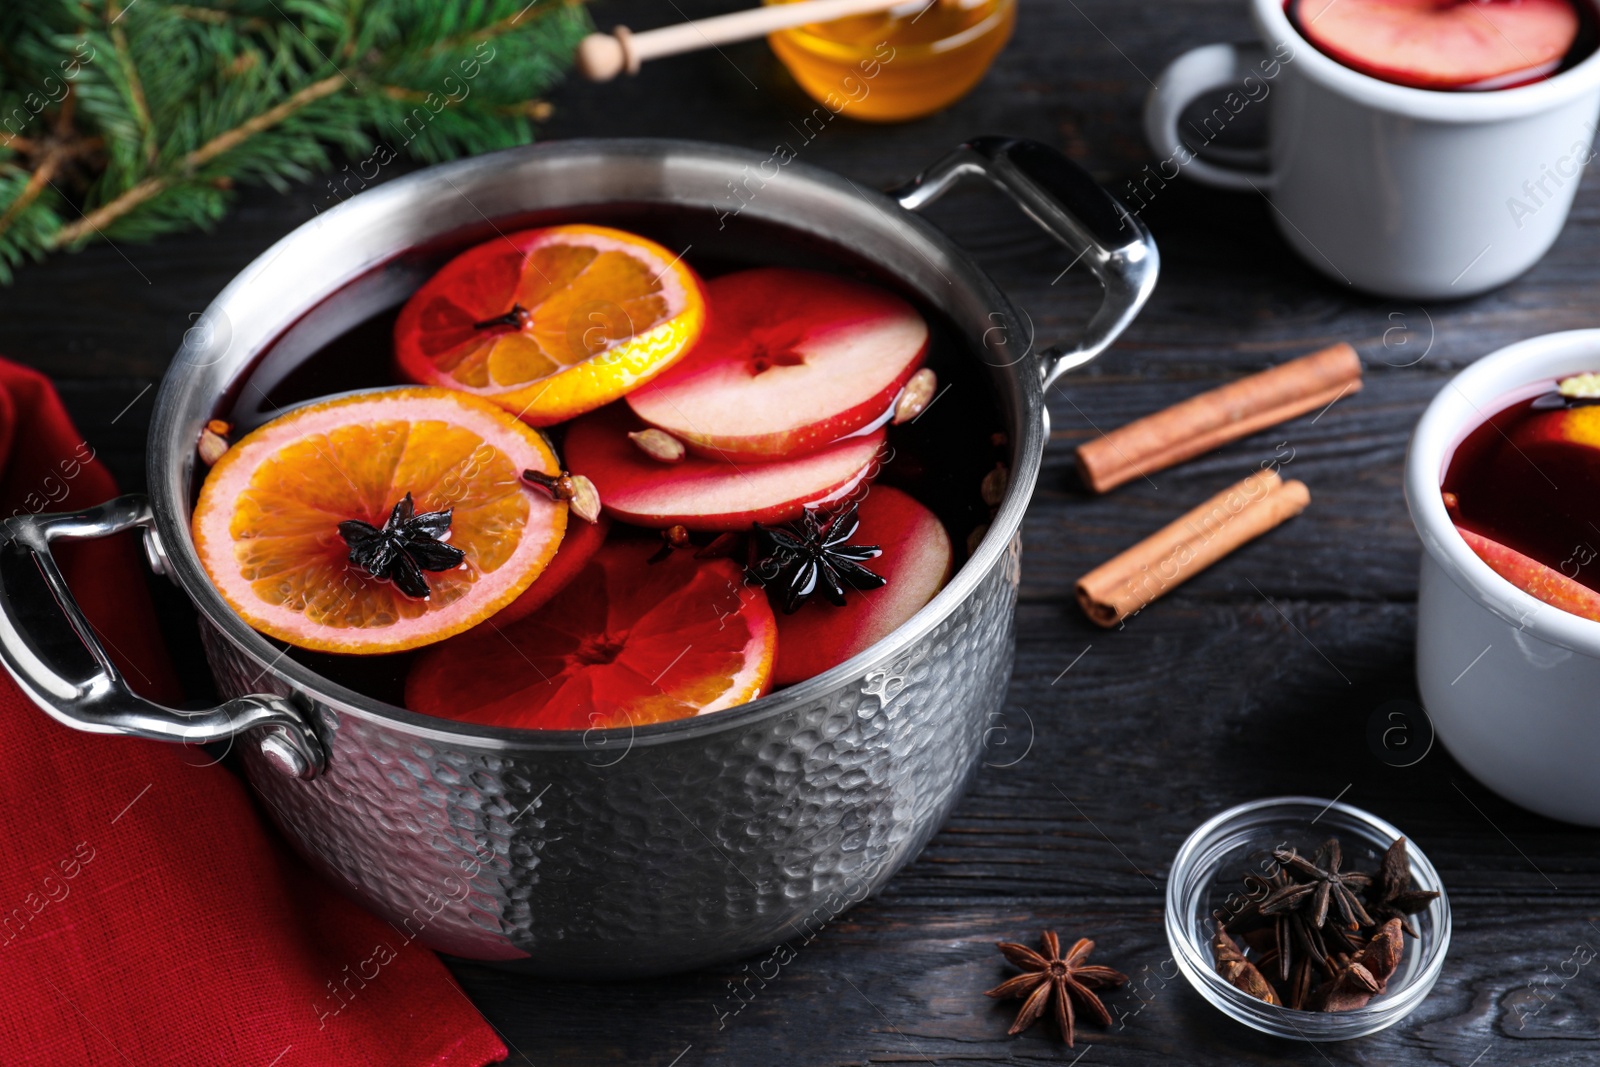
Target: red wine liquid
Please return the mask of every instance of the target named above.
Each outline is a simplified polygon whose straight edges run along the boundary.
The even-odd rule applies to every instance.
[[[958,563],[966,558],[967,536],[991,517],[980,495],[981,479],[999,462],[1013,462],[997,396],[986,365],[967,345],[952,322],[897,281],[841,249],[793,231],[741,217],[720,222],[714,214],[658,206],[610,205],[575,216],[545,213],[498,221],[501,231],[579,221],[612,226],[646,236],[671,249],[689,249],[684,259],[705,278],[758,266],[786,266],[845,274],[895,292],[915,305],[931,327],[926,365],[938,375],[939,396],[916,421],[887,429],[891,454],[877,480],[908,492],[935,513],[948,531]],[[347,391],[401,384],[393,364],[393,327],[404,300],[449,259],[496,234],[488,225],[408,252],[338,291],[283,333],[219,407],[215,416],[233,422],[239,435],[304,402]],[[287,654],[329,679],[378,700],[403,705],[403,684],[414,653],[368,656],[330,655],[283,645]],[[546,429],[559,450],[563,428]],[[618,523],[611,537],[626,536],[629,528]]]
[[[1457,499],[1450,512],[1456,524],[1507,546],[1591,588],[1600,589],[1600,450],[1575,445],[1522,447],[1513,442],[1519,428],[1532,419],[1550,414],[1554,382],[1549,393],[1520,400],[1498,411],[1464,438],[1450,459],[1441,489]]]

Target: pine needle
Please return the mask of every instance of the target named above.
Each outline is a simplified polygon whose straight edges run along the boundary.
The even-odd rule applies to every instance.
[[[137,0],[133,4],[84,0],[31,0],[26,4],[0,4],[0,284],[26,261],[106,237],[135,240],[212,224],[224,216],[237,186],[263,184],[282,189],[328,168],[338,153],[384,161],[403,156],[430,163],[528,142],[549,106],[539,98],[563,77],[578,41],[592,26],[577,0],[268,0]]]

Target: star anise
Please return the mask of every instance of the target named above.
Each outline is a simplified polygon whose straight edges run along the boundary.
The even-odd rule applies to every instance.
[[[1251,896],[1260,896],[1227,925],[1227,933],[1233,934],[1268,922],[1272,930],[1272,949],[1261,958],[1261,966],[1277,965],[1279,979],[1290,982],[1290,971],[1298,960],[1314,960],[1324,969],[1328,969],[1328,956],[1322,935],[1301,910],[1280,905],[1286,899],[1300,900],[1305,893],[1292,893],[1299,886],[1281,866],[1268,875],[1247,875],[1245,884],[1251,887]]]
[[[1027,998],[1007,1033],[1014,1035],[1024,1030],[1040,1017],[1054,999],[1054,1013],[1060,1035],[1070,1048],[1074,1042],[1074,999],[1105,1026],[1112,1022],[1110,1013],[1093,990],[1120,986],[1127,983],[1128,977],[1112,968],[1084,963],[1094,948],[1094,941],[1080,938],[1063,958],[1057,934],[1046,930],[1041,937],[1042,954],[1018,943],[1000,942],[997,946],[1009,962],[1025,971],[986,993],[993,998]]]
[[[778,588],[783,612],[791,614],[819,589],[828,600],[839,607],[845,604],[845,586],[865,592],[885,585],[886,579],[863,566],[863,562],[882,555],[880,546],[846,544],[859,525],[855,503],[828,519],[822,518],[819,509],[806,508],[800,522],[781,527],[768,527],[756,522],[757,561],[749,572],[755,580]]]
[[[1421,910],[1437,895],[1411,889],[1404,838],[1392,844],[1384,858],[1384,869],[1373,875],[1341,871],[1342,852],[1337,839],[1329,839],[1308,860],[1289,848],[1273,850],[1277,863],[1266,873],[1249,873],[1243,878],[1248,898],[1219,926],[1210,946],[1215,969],[1226,981],[1249,995],[1300,1011],[1349,1011],[1363,1006],[1373,997],[1383,993],[1403,954],[1403,911]]]
[[[1270,1004],[1278,1005],[1280,1001],[1275,991],[1257,967],[1248,960],[1239,946],[1228,933],[1224,925],[1218,922],[1212,945],[1216,970],[1229,983],[1247,994]]]
[[[1437,892],[1412,889],[1406,837],[1399,837],[1387,850],[1366,894],[1369,910],[1378,924],[1390,919],[1398,919],[1404,932],[1414,938],[1418,937],[1418,932],[1406,917],[1424,909],[1441,894]]]
[[[1403,953],[1400,919],[1391,919],[1380,927],[1368,943],[1354,956],[1342,961],[1333,979],[1325,989],[1321,998],[1320,1010],[1331,1012],[1355,1010],[1365,1006],[1372,997],[1386,992],[1388,978],[1396,971]]]
[[[1308,905],[1311,924],[1319,929],[1324,926],[1331,904],[1336,905],[1340,915],[1348,925],[1375,925],[1354,890],[1366,888],[1371,882],[1371,876],[1357,872],[1341,872],[1342,852],[1337,838],[1330,838],[1317,851],[1314,862],[1301,857],[1294,848],[1274,850],[1275,859],[1308,880],[1281,888],[1261,904],[1262,913],[1270,914]]]
[[[415,514],[413,498],[409,492],[395,505],[381,530],[361,520],[349,520],[339,523],[338,532],[349,546],[348,560],[373,577],[391,581],[407,596],[417,599],[427,599],[431,593],[423,571],[446,571],[459,567],[465,558],[464,551],[443,542],[450,528],[453,509]]]
[[[1312,990],[1315,983],[1314,972],[1314,961],[1308,956],[1303,956],[1295,961],[1292,973],[1289,979],[1288,1006],[1296,1010],[1308,1010],[1312,1000]]]

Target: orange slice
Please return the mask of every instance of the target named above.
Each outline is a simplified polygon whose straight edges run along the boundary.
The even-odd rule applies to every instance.
[[[494,622],[426,651],[413,666],[406,683],[406,706],[423,713],[487,725],[576,730],[646,724],[708,713],[754,700],[766,690],[776,652],[777,624],[764,592],[745,583],[742,568],[728,559],[696,560],[690,552],[676,552],[656,564],[649,563],[659,541],[607,542],[571,583],[539,610],[503,628]]]
[[[456,389],[490,398],[533,426],[550,425],[610,403],[660,373],[685,353],[702,333],[706,316],[703,284],[682,259],[650,240],[616,229],[586,225],[564,225],[512,233],[475,247],[449,262],[413,295],[402,310],[395,327],[396,357],[401,373],[412,381]]]
[[[557,473],[560,465],[544,437],[488,401],[439,388],[404,387],[351,394],[301,407],[255,430],[229,449],[209,473],[193,513],[192,528],[200,560],[224,599],[256,630],[299,647],[335,653],[389,653],[426,645],[468,629],[516,599],[541,573],[563,539],[568,508],[521,482],[525,468]],[[447,543],[466,553],[459,568],[427,573],[428,597],[416,600],[352,563],[339,523],[354,519],[380,528],[408,492],[418,513],[451,510]]]

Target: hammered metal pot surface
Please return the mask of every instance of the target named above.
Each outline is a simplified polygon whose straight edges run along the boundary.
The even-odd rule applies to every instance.
[[[624,737],[591,742],[589,752],[510,753],[461,741],[449,746],[419,739],[410,731],[316,705],[318,729],[329,750],[327,772],[308,783],[274,772],[252,746],[244,749],[252,778],[281,827],[322,870],[395,926],[397,936],[457,955],[516,963],[519,969],[564,976],[620,977],[653,974],[743,956],[815,931],[876,890],[917,853],[945,819],[977,761],[983,735],[1005,692],[1012,664],[1019,547],[1015,539],[975,592],[925,637],[884,665],[797,707],[781,709],[689,744],[642,744]],[[214,672],[227,695],[260,691],[259,669],[212,629],[205,643]]]
[[[316,867],[394,925],[396,936],[443,951],[552,975],[618,977],[666,973],[745,955],[814,930],[882,886],[935,833],[977,765],[985,728],[1004,697],[1011,672],[1022,519],[1040,467],[1046,431],[1043,386],[1062,370],[1092,358],[1125,326],[1154,284],[1155,251],[1146,231],[1079,172],[1054,175],[1054,198],[1019,176],[1021,163],[1049,179],[1055,155],[1041,146],[990,139],[965,145],[895,200],[792,160],[768,176],[762,154],[679,141],[573,142],[515,150],[419,171],[356,197],[289,235],[240,273],[200,318],[163,382],[149,439],[150,500],[126,499],[113,514],[50,519],[77,537],[142,525],[153,563],[195,601],[209,660],[223,693],[243,698],[210,713],[205,729],[219,737],[236,714],[245,769],[271,816]],[[616,208],[694,215],[696,255],[716,255],[717,241],[756,223],[851,257],[941,310],[988,375],[1009,439],[1011,480],[986,537],[940,595],[890,637],[827,673],[738,709],[630,730],[532,731],[477,726],[422,716],[336,684],[250,629],[222,600],[201,569],[187,529],[200,427],[305,359],[340,330],[406,298],[437,265],[410,254],[448,240],[486,240],[504,225],[599,216]],[[911,212],[970,172],[1009,182],[1018,204],[1071,249],[1082,244],[1108,295],[1077,349],[1040,357],[1007,298],[948,237]],[[176,712],[139,704],[136,716],[90,704],[53,706],[43,682],[34,699],[68,723],[179,740],[195,740],[196,728]],[[20,533],[46,563],[44,534],[30,527]],[[7,650],[7,668],[25,675],[32,660]]]

